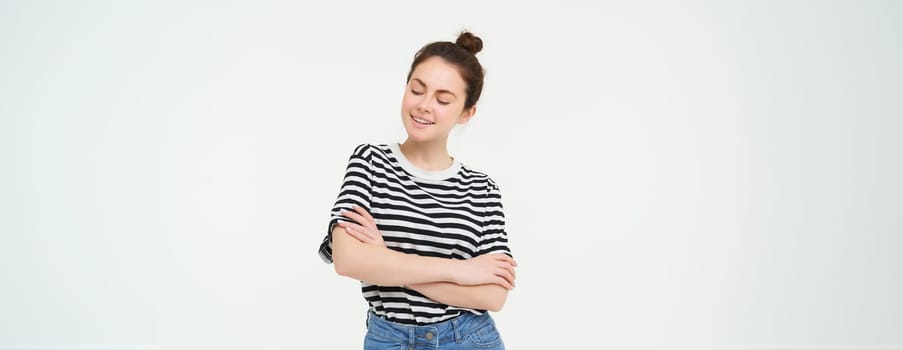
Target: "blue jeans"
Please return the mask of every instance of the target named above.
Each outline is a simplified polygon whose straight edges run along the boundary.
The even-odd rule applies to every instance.
[[[496,328],[493,320],[487,312],[480,316],[469,313],[465,313],[453,319],[447,321],[421,326],[406,325],[389,321],[371,312],[368,316],[367,325],[368,330],[365,338],[364,345],[364,350],[452,350],[481,349],[504,350],[504,344]]]

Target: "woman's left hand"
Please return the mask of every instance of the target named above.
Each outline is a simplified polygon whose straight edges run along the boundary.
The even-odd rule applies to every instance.
[[[375,220],[364,208],[354,205],[353,207],[354,211],[342,210],[340,214],[355,221],[355,223],[349,222],[339,222],[340,227],[344,228],[347,233],[364,243],[372,244],[376,244],[381,246],[385,246],[383,238],[377,227]]]

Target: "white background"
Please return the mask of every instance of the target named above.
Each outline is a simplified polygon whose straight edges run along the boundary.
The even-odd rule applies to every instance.
[[[357,144],[403,141],[399,105],[413,52],[432,40],[452,40],[465,27],[485,39],[481,59],[488,73],[476,119],[453,134],[449,151],[467,165],[490,174],[501,185],[512,248],[520,264],[517,287],[496,319],[509,349],[577,348],[646,349],[903,349],[903,184],[903,40],[903,5],[896,1],[638,2],[510,4],[471,2],[254,2],[0,1],[0,344],[5,349],[360,349],[364,332],[365,305],[355,281],[337,276],[316,255],[350,153]]]

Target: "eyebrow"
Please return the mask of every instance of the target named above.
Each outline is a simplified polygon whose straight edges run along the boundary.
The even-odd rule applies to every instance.
[[[437,93],[446,93],[450,94],[456,98],[458,97],[452,92],[448,90],[439,89],[438,91],[437,89]],[[424,87],[427,87],[427,85],[421,80],[417,78],[413,78],[410,80],[418,82],[420,84]]]

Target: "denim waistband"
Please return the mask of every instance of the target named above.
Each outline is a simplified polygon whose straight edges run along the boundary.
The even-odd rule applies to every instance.
[[[390,321],[369,310],[367,321],[368,333],[389,341],[397,341],[415,345],[427,344],[438,345],[450,343],[461,343],[470,334],[490,327],[494,330],[495,324],[489,313],[478,315],[468,312],[449,320],[437,323],[425,325],[408,325]]]

